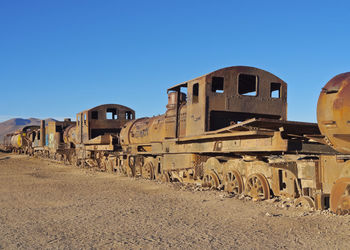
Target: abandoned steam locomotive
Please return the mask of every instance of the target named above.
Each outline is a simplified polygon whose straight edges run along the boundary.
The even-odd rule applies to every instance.
[[[204,186],[225,190],[237,194],[244,193],[256,200],[268,199],[274,196],[279,196],[293,198],[297,204],[318,209],[330,208],[333,212],[341,214],[350,213],[350,73],[341,74],[330,80],[322,90],[319,99],[317,113],[319,124],[287,121],[287,84],[279,78],[268,72],[256,68],[239,66],[224,68],[194,79],[176,85],[168,89],[168,102],[165,114],[149,118],[135,119],[135,112],[131,109],[117,104],[103,105],[78,113],[76,122],[49,122],[48,127],[43,121],[40,127],[26,128],[15,135],[11,135],[16,149],[30,154],[45,156],[77,165],[86,165],[132,176],[141,176],[145,178],[192,183],[200,183]],[[18,141],[27,141],[19,146]]]

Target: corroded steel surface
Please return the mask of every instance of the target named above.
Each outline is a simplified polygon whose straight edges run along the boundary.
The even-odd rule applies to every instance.
[[[149,118],[144,118],[138,119],[126,125],[122,130],[120,136],[122,145],[125,144],[138,144],[136,143],[144,144],[148,144],[151,142],[157,142],[163,141],[165,136],[164,115],[160,116],[157,116]]]
[[[334,185],[333,186],[331,193],[331,199],[330,203],[331,205],[330,209],[334,212],[340,214],[350,214],[350,178],[348,177],[349,178],[344,178],[338,179]]]
[[[327,142],[338,151],[345,154],[350,154],[350,72],[334,76],[323,88],[319,97],[317,109],[317,116],[319,127]]]

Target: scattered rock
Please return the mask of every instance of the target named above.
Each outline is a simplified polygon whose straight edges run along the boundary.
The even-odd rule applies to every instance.
[[[231,193],[225,193],[218,195],[222,198],[231,198],[235,197],[235,194]]]
[[[245,197],[245,195],[243,194],[239,195],[238,198],[239,200],[243,200]]]
[[[307,211],[304,212],[299,214],[299,215],[297,216],[302,217],[310,215],[310,212],[305,212]]]
[[[277,197],[276,197],[269,199],[265,200],[266,203],[271,203],[269,204],[275,203],[280,201],[281,200]]]
[[[265,216],[272,217],[280,217],[283,215],[281,214],[272,214],[268,212],[267,213],[266,211]]]

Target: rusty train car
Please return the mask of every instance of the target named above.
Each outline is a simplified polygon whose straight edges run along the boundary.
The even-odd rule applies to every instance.
[[[350,73],[341,74],[330,80],[322,90],[319,98],[317,112],[318,123],[295,122],[287,120],[287,84],[281,79],[266,71],[252,67],[238,66],[220,69],[216,71],[176,85],[168,89],[168,103],[164,115],[135,119],[135,111],[125,106],[114,104],[106,104],[78,113],[76,122],[54,122],[45,127],[45,122],[30,133],[31,149],[26,150],[37,155],[65,161],[80,166],[98,167],[103,170],[116,172],[131,176],[162,180],[163,182],[176,181],[187,183],[196,183],[216,189],[223,189],[231,193],[248,195],[255,200],[264,200],[275,196],[293,198],[296,204],[317,209],[329,209],[339,214],[350,213]]]
[[[18,153],[31,154],[32,152],[33,144],[33,140],[32,139],[36,132],[39,128],[39,126],[31,125],[22,128],[12,133],[5,135],[4,139],[3,140],[2,147],[4,151],[12,151]]]
[[[113,171],[112,166],[118,165],[115,162],[117,158],[116,155],[122,150],[119,141],[119,134],[122,127],[126,122],[135,119],[135,111],[122,105],[116,104],[104,104],[78,113],[76,121],[72,122],[70,118],[63,121],[50,121],[46,123],[43,119],[40,126],[28,126],[17,132],[6,136],[3,144],[12,151],[18,153],[24,153],[35,156],[47,158],[78,166],[84,166],[97,167],[103,170]],[[117,170],[123,172],[127,170],[119,169]]]
[[[116,161],[116,154],[120,151],[119,134],[122,127],[125,123],[135,118],[135,111],[122,105],[116,104],[105,104],[81,112],[77,114],[75,123],[68,119],[61,121],[54,121],[48,122],[48,126],[43,119],[40,127],[36,132],[35,136],[31,137],[32,143],[32,150],[36,156],[49,158],[54,160],[63,161],[78,166],[84,166],[97,167],[103,170],[108,170],[112,171],[112,165],[116,165],[113,161]]]
[[[256,200],[268,199],[274,196],[279,196],[293,198],[297,204],[318,209],[324,209],[330,207],[333,212],[348,213],[350,208],[350,161],[349,148],[350,144],[349,89],[349,74],[339,76],[331,80],[322,91],[318,106],[318,124],[292,121],[287,121],[287,85],[283,80],[268,72],[253,67],[228,67],[176,85],[168,89],[168,104],[165,114],[150,118],[142,118],[125,124],[120,133],[120,141],[123,151],[118,163],[126,165],[132,175],[146,178],[195,183],[239,194],[244,193]]]
[[[122,128],[126,123],[135,119],[135,111],[128,107],[117,104],[105,104],[78,113],[75,128],[75,133],[67,133],[65,140],[75,146],[74,165],[87,165],[91,167],[96,167],[108,171],[114,171],[113,166],[116,166],[117,155],[121,150],[119,135]],[[125,172],[124,168],[118,171]]]

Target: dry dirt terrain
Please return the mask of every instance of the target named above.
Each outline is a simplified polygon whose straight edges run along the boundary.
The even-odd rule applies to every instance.
[[[282,207],[272,202],[253,202],[230,197],[219,191],[196,191],[174,184],[162,184],[151,181],[122,177],[111,174],[76,168],[25,156],[0,153],[0,249],[13,249],[64,248],[68,249],[85,248],[112,249],[162,249],[166,248],[183,249],[191,248],[196,249],[242,248],[247,249],[296,248],[309,249],[349,249],[350,237],[350,216],[337,216],[327,213],[304,211],[296,208]]]

